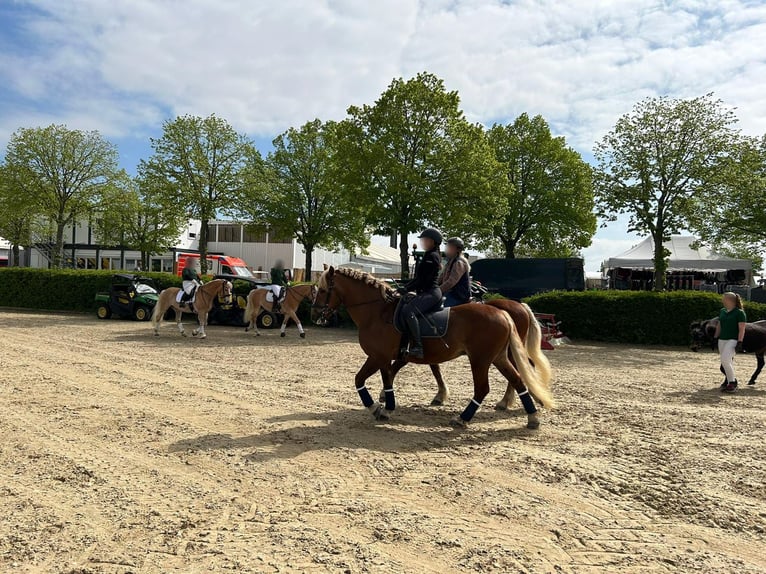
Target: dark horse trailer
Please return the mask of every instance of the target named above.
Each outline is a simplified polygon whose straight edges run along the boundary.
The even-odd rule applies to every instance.
[[[585,282],[584,261],[580,258],[523,258],[519,259],[480,259],[471,264],[472,277],[491,291],[499,293],[506,297],[518,300],[537,293],[554,290],[585,291]]]

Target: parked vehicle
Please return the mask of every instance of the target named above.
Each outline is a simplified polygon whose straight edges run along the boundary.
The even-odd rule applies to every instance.
[[[214,275],[229,276],[233,276],[237,278],[250,278],[254,277],[253,273],[249,269],[246,262],[240,258],[223,255],[214,255],[208,254],[207,259],[207,265],[208,273]],[[176,274],[180,276],[186,266],[191,266],[195,268],[199,271],[200,267],[200,254],[188,253],[181,253],[178,257],[176,268]]]
[[[208,323],[245,327],[244,312],[247,304],[246,297],[251,289],[270,289],[271,283],[254,277],[246,277],[230,274],[219,274],[214,276],[214,279],[224,279],[233,282],[235,294],[229,302],[216,300],[213,307],[208,316]],[[258,328],[269,329],[279,327],[283,319],[282,314],[275,314],[262,309],[256,320]]]
[[[143,321],[150,319],[154,307],[158,300],[158,292],[152,279],[142,277],[137,275],[121,274],[114,274],[109,292],[96,293],[95,299],[97,306],[97,316],[101,319],[108,319],[114,315],[122,318],[130,317],[136,320]]]

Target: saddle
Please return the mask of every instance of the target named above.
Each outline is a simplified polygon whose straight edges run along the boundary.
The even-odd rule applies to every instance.
[[[417,316],[420,327],[421,337],[425,339],[430,338],[441,338],[447,334],[449,323],[450,308],[444,308],[441,303],[437,308],[425,314]],[[404,296],[399,302],[395,311],[394,318],[394,327],[400,333],[406,335],[408,331],[406,325],[405,319],[402,312],[404,305],[408,300]]]

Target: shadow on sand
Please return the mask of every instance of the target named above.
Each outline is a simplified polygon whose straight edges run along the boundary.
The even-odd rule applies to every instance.
[[[293,458],[306,452],[338,449],[361,449],[387,453],[416,452],[451,449],[457,446],[471,446],[532,437],[540,433],[526,429],[526,418],[521,410],[501,414],[490,410],[477,414],[474,425],[502,417],[507,419],[508,429],[485,431],[473,426],[466,430],[450,428],[448,421],[452,414],[444,409],[430,409],[426,407],[406,407],[398,410],[392,422],[377,425],[364,409],[342,409],[330,411],[297,413],[270,418],[266,422],[276,424],[288,422],[312,423],[288,428],[277,428],[260,433],[237,437],[227,434],[208,434],[176,442],[168,446],[169,453],[223,450],[241,450],[252,451],[244,457],[251,461],[262,461]]]

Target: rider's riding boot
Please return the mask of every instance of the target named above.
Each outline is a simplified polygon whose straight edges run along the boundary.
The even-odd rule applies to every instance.
[[[408,356],[415,358],[422,359],[424,356],[424,352],[421,338],[420,327],[417,317],[413,314],[411,314],[406,318],[407,327],[409,332],[410,342],[408,353]]]

